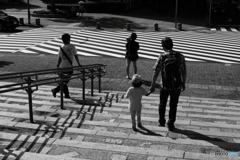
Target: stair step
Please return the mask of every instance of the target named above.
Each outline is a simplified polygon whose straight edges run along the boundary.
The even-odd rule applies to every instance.
[[[73,88],[69,88],[72,99],[64,99],[64,109],[60,109],[60,100],[59,93],[55,99],[50,90],[56,86],[40,86],[38,90],[33,93],[33,111],[34,123],[29,122],[29,113],[28,97],[26,92],[21,90],[0,94],[0,147],[3,148],[0,154],[1,159],[84,159],[97,159],[116,160],[139,159],[145,160],[194,159],[225,159],[240,159],[240,156],[218,156],[219,153],[239,153],[240,143],[240,120],[239,116],[240,110],[240,101],[221,99],[202,98],[181,96],[179,101],[176,124],[176,130],[173,132],[168,131],[168,127],[158,127],[158,114],[159,94],[152,94],[148,97],[143,97],[142,123],[144,128],[138,128],[137,132],[132,130],[131,117],[128,108],[129,100],[123,98],[126,92],[110,91],[103,91],[98,94],[98,90],[94,90],[94,96],[91,96],[91,90],[87,89],[85,91],[87,100],[93,103],[81,103],[82,93],[82,89]],[[166,117],[168,117],[169,106],[166,111]],[[11,84],[1,82],[0,84]]]

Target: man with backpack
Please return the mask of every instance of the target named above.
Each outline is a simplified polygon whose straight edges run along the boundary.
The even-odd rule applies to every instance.
[[[154,72],[153,74],[152,81],[149,93],[154,92],[155,88],[155,83],[157,79],[159,74],[160,74],[160,94],[159,115],[159,125],[161,126],[165,126],[166,121],[165,116],[166,106],[169,95],[170,97],[170,102],[169,119],[167,123],[169,131],[173,131],[175,128],[174,124],[176,119],[177,106],[179,98],[181,91],[185,91],[186,74],[187,76],[186,69],[186,65],[184,56],[180,53],[173,50],[173,43],[171,38],[167,37],[166,37],[162,39],[162,46],[165,53],[160,55],[153,68]]]

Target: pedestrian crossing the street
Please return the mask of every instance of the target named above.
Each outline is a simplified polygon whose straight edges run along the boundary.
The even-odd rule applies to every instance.
[[[231,35],[207,34],[192,32],[137,32],[138,37],[137,40],[140,44],[139,56],[142,58],[153,59],[157,59],[160,53],[164,53],[161,47],[161,39],[166,36],[171,37],[174,42],[174,49],[181,52],[185,55],[187,61],[209,61],[227,63],[240,63],[240,54],[239,37],[236,35]],[[119,32],[101,31],[97,31],[82,30],[71,33],[71,43],[75,45],[78,51],[78,55],[89,56],[107,56],[119,58],[125,58],[125,50],[126,38],[131,34],[128,32]],[[21,51],[23,53],[34,53],[57,54],[59,49],[62,44],[61,38],[56,38],[49,41],[33,46]]]
[[[211,28],[211,31],[217,31],[230,32],[240,32],[240,27],[218,27],[216,28]]]
[[[9,36],[5,38],[1,39],[0,48],[0,53],[4,47],[9,46],[8,49],[16,53],[39,54],[58,54],[59,47],[63,44],[60,36],[63,33],[67,32],[71,34],[71,43],[75,45],[78,51],[78,55],[87,56],[103,56],[119,58],[124,58],[126,50],[125,51],[126,38],[130,36],[131,32],[121,31],[117,31],[113,32],[111,31],[71,30],[61,30],[62,33],[55,31],[41,29],[36,31],[38,35],[34,34],[34,31],[30,31],[25,36],[22,32],[21,40],[13,39]],[[172,38],[174,43],[174,50],[181,52],[185,56],[187,61],[213,62],[230,63],[240,63],[240,53],[239,36],[236,34],[227,34],[205,33],[200,33],[192,31],[190,32],[136,32],[138,36],[137,40],[140,45],[139,55],[141,58],[152,59],[157,59],[163,51],[161,45],[161,39],[166,36]],[[13,37],[17,38],[17,33],[11,36]]]
[[[23,48],[29,47],[33,45],[38,44],[45,41],[50,40],[54,38],[59,37],[64,33],[72,32],[75,30],[73,29],[62,29],[54,28],[54,30],[50,28],[37,28],[39,29],[35,29],[17,33],[9,35],[1,35],[0,44],[0,53],[10,53],[15,52],[20,49],[25,49]]]

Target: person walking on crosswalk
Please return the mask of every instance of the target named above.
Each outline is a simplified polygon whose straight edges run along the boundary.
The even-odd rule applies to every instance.
[[[138,55],[138,51],[140,47],[139,48],[139,43],[135,41],[137,39],[137,35],[136,33],[132,33],[130,37],[128,39],[127,37],[126,50],[126,57],[125,55],[126,61],[126,70],[127,74],[126,78],[129,79],[130,79],[129,72],[130,64],[132,61],[134,69],[134,74],[137,74],[137,66],[136,61],[137,61],[139,57]]]
[[[178,102],[181,91],[185,91],[186,74],[187,76],[186,68],[185,57],[180,53],[173,50],[173,43],[171,38],[167,37],[166,37],[162,39],[162,46],[165,53],[160,55],[153,68],[154,72],[153,74],[151,86],[149,90],[151,90],[148,92],[154,92],[155,88],[155,83],[159,74],[160,74],[160,94],[159,115],[159,120],[160,126],[165,126],[166,121],[165,118],[165,114],[167,101],[169,96],[170,96],[170,102],[169,119],[167,123],[169,130],[169,131],[173,131],[175,128],[174,124],[176,120],[176,115]]]
[[[79,66],[79,67],[83,67],[82,66],[79,61],[77,54],[77,52],[76,47],[72,44],[70,42],[71,37],[68,33],[62,35],[62,40],[64,44],[63,45],[60,49],[58,53],[59,59],[58,58],[57,68],[68,68],[73,66],[73,58],[74,56],[76,60]],[[65,93],[65,98],[70,98],[69,92],[67,84],[68,84],[69,80],[65,81],[64,82],[63,89],[64,95]],[[66,78],[71,78],[71,74],[73,74],[73,71],[67,71],[62,73],[62,75]],[[52,93],[55,98],[56,96],[56,95],[60,90],[60,86],[59,84],[56,88],[52,89]]]

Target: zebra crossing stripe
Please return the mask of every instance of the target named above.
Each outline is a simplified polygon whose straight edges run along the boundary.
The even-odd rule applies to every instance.
[[[237,32],[239,31],[235,28],[231,28],[233,27],[229,28],[232,30],[230,31]]]
[[[218,31],[229,32],[227,31],[235,32],[239,32],[239,28],[233,27],[226,27],[228,28],[224,27],[221,27],[217,28],[213,28],[209,29],[212,31],[216,31],[220,30]]]
[[[216,28],[212,28],[209,30],[213,31],[217,31],[217,29]]]

